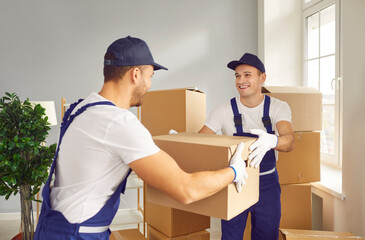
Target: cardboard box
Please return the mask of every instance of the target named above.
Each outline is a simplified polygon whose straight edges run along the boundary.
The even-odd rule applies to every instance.
[[[248,147],[257,139],[253,138],[205,134],[183,133],[179,134],[158,136],[154,137],[155,143],[172,157],[184,171],[191,173],[199,171],[214,170],[218,170],[229,166],[229,162],[237,146],[241,141],[245,142],[245,148],[242,155],[243,159],[247,159],[248,153]],[[146,201],[183,210],[200,214],[228,220],[242,212],[258,201],[259,191],[259,168],[255,169],[248,166],[247,170],[248,176],[247,182],[240,193],[237,193],[234,183],[230,184],[219,192],[205,199],[186,205],[175,200],[154,188],[147,185],[146,190]]]
[[[251,213],[248,213],[247,222],[246,220],[246,225],[244,233],[243,240],[251,240],[251,230],[252,226],[251,221]]]
[[[304,229],[308,230],[312,229],[312,184],[291,184],[289,185],[281,185],[281,205],[282,213],[280,225],[280,228],[295,229]]]
[[[297,184],[293,185],[281,185],[282,192],[281,196],[282,212],[280,228],[312,229],[312,218],[311,185],[309,184]],[[249,213],[247,219],[243,240],[251,240],[251,213]]]
[[[321,231],[307,230],[285,229],[279,229],[279,240],[317,240],[315,239],[322,240],[342,240],[359,239],[364,239],[365,238],[357,237],[353,234],[349,232],[341,232]]]
[[[172,238],[165,235],[149,225],[147,227],[147,239],[152,240],[209,240],[210,238],[210,233],[207,231],[201,231],[188,234],[182,236],[174,237]]]
[[[291,152],[278,152],[277,171],[278,169],[280,184],[285,184],[306,183],[320,181],[320,132],[295,132],[295,149]]]
[[[177,89],[154,91],[148,92],[144,97],[144,101],[141,110],[141,122],[150,132],[153,136],[165,134],[168,134],[169,130],[173,129],[179,132],[195,132],[201,129],[204,125],[206,117],[206,95],[202,92],[194,89],[184,88]]]
[[[294,131],[320,131],[322,128],[322,94],[314,88],[307,87],[285,86],[266,86],[262,88],[262,92],[265,94],[273,97],[279,99],[288,103],[291,109],[292,113],[292,124]]]
[[[146,202],[145,209],[145,217],[147,224],[148,224],[169,237],[174,237],[191,233],[196,232],[210,228],[210,217],[188,212],[181,210],[163,206],[156,204]]]
[[[146,239],[141,232],[137,229],[125,229],[127,230],[112,231],[111,235],[110,236],[110,240],[146,240]]]

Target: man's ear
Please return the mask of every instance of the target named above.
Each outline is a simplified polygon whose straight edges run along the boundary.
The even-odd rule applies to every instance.
[[[131,81],[135,84],[136,84],[140,77],[141,73],[140,69],[136,67],[133,67],[130,71]]]
[[[266,79],[266,73],[262,73],[260,76],[260,83],[263,84],[264,84],[264,83]]]

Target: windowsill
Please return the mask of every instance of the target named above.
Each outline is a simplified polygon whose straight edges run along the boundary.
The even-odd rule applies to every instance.
[[[334,196],[335,197],[344,200],[345,196],[342,192],[342,170],[338,168],[333,167],[326,164],[321,163],[321,181],[316,183],[312,183],[314,184],[312,185],[323,191]]]

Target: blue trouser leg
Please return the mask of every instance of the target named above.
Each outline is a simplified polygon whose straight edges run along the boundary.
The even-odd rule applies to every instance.
[[[221,240],[233,240],[238,239],[242,240],[244,232],[248,214],[249,210],[247,210],[228,221],[226,220],[222,220],[221,223],[222,236]]]
[[[251,235],[251,240],[278,240],[279,229],[281,214],[281,207],[280,196],[281,192],[280,185],[278,181],[278,176],[276,170],[274,173],[260,177],[260,195],[259,202],[252,207],[251,214],[251,222],[252,226]]]
[[[278,240],[278,232],[281,215],[281,207],[280,198],[281,190],[279,185],[277,172],[275,171],[274,173],[260,177],[260,192],[259,201],[254,205],[236,217],[228,221],[222,220],[221,224],[222,232],[222,240],[242,240],[244,231],[245,229],[248,212],[251,212],[251,222],[252,226],[251,235],[251,240]]]

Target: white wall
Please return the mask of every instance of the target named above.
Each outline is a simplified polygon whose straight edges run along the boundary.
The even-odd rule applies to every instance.
[[[259,16],[262,16],[259,20],[259,34],[262,38],[259,39],[259,53],[265,64],[267,75],[266,85],[287,86],[300,86],[302,83],[302,76],[301,65],[302,51],[301,44],[302,40],[301,23],[301,0],[259,0]]]
[[[192,0],[178,1],[156,0],[152,1],[146,0],[123,1],[117,0],[80,0],[76,1],[68,0],[61,1],[51,0],[44,1],[38,0],[29,1],[23,0],[6,1],[0,0],[0,97],[6,91],[15,92],[23,99],[28,97],[32,100],[56,100],[57,115],[60,122],[60,97],[66,97],[68,103],[87,96],[91,91],[99,91],[103,81],[102,71],[104,54],[109,44],[118,38],[130,35],[142,38],[148,43],[156,61],[161,64],[168,67],[169,71],[157,71],[152,81],[152,90],[161,89],[196,86],[207,94],[207,109],[208,113],[218,104],[236,94],[233,72],[225,66],[231,60],[240,58],[246,52],[257,53],[257,2],[249,0],[204,0],[198,1]],[[19,199],[15,197],[6,202],[3,197],[0,197],[0,213],[19,211]],[[57,141],[58,127],[53,127],[48,140],[49,144]],[[134,191],[129,197],[134,201],[136,195]]]
[[[342,22],[343,74],[343,191],[347,197],[345,203],[344,210],[339,209],[339,213],[346,213],[338,217],[338,224],[334,227],[350,230],[365,237],[365,156],[364,152],[365,116],[365,93],[365,48],[364,44],[365,40],[365,28],[362,26],[365,21],[365,1],[361,0],[341,0],[342,12]]]

